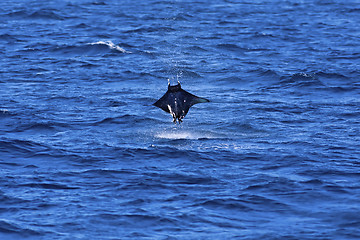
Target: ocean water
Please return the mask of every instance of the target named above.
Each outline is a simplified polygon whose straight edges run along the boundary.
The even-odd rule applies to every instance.
[[[360,59],[360,1],[316,0],[312,1],[292,0],[150,0],[146,1],[86,0],[5,0],[0,2],[0,154],[0,239],[312,239],[360,239]],[[179,80],[185,90],[211,101],[193,106],[181,125],[172,123],[172,116],[151,105],[166,92],[168,80],[174,85]]]

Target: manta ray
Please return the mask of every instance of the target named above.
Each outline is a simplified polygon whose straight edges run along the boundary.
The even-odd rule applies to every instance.
[[[173,118],[173,122],[176,123],[176,120],[180,124],[192,105],[199,103],[211,102],[204,98],[198,97],[182,89],[179,80],[178,84],[172,87],[169,82],[168,89],[166,93],[157,101],[152,105],[154,105],[171,114]]]

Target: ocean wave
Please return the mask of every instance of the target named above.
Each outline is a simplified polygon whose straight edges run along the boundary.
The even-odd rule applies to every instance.
[[[108,124],[120,124],[124,123],[124,120],[121,119],[126,118],[128,119],[125,119],[125,123],[129,121],[127,121],[131,116],[129,115],[127,116],[122,116],[118,118],[113,117],[109,117],[101,120],[94,123],[92,124],[95,126],[103,125]]]
[[[0,219],[0,233],[5,234],[11,234],[15,237],[13,238],[17,238],[16,236],[20,237],[18,238],[27,237],[33,237],[37,236],[42,235],[42,233],[32,229],[24,226],[20,226],[19,224],[14,223],[14,222],[3,219]],[[6,235],[8,236],[2,236],[6,238],[3,239],[9,239],[6,237],[10,237],[10,235]]]
[[[198,203],[193,206],[196,206],[213,209],[221,209],[235,211],[239,211],[243,212],[244,211],[248,211],[252,210],[252,209],[241,201],[237,199],[223,198],[219,199],[208,199]]]
[[[48,123],[33,123],[25,124],[17,126],[13,132],[20,132],[32,130],[37,131],[47,131],[54,130],[55,128],[54,124],[50,122]]]
[[[174,68],[167,72],[169,73],[177,76],[176,78],[194,78],[200,78],[202,77],[201,74],[195,71],[184,69],[185,68],[180,69],[178,68]]]
[[[345,9],[341,9],[342,11],[352,13],[359,13],[360,12],[360,8],[358,8],[354,7],[356,8],[347,9],[343,10]]]
[[[30,202],[29,200],[25,200],[18,197],[11,197],[7,195],[2,191],[0,189],[0,203],[3,204],[8,204],[14,207],[17,207],[17,204],[31,203]],[[8,211],[8,209],[1,209],[4,211]]]
[[[0,110],[0,117],[4,117],[8,116],[13,115],[8,109],[3,108],[1,109]]]
[[[0,39],[1,41],[5,41],[11,43],[13,43],[17,41],[18,39],[14,36],[10,34],[6,34],[8,33],[4,34],[0,34]]]
[[[222,78],[218,80],[218,84],[219,83],[226,86],[229,84],[233,85],[236,84],[243,85],[241,84],[246,84],[249,82],[241,77],[237,76],[230,76],[228,77]]]
[[[207,157],[200,152],[195,151],[188,149],[183,149],[179,148],[169,145],[165,145],[158,144],[160,145],[155,145],[156,143],[147,148],[148,149],[129,149],[125,150],[132,153],[136,156],[141,156],[152,159],[168,159],[170,155],[172,159],[180,159],[184,160],[191,159],[207,159]]]
[[[338,79],[345,80],[350,79],[349,77],[344,74],[331,72],[326,72],[321,71],[314,73],[314,75],[322,78],[331,79]]]
[[[63,20],[66,18],[57,13],[53,10],[47,9],[40,9],[42,10],[38,10],[30,14],[28,14],[28,17],[32,19],[36,19],[51,20]]]
[[[120,224],[126,226],[131,226],[132,228],[136,228],[151,227],[161,225],[166,225],[170,224],[171,225],[176,224],[177,220],[171,217],[162,215],[152,214],[150,212],[142,211],[139,209],[138,213],[126,213],[122,214],[106,213],[99,214],[95,216],[91,216],[96,219],[108,222],[110,221],[110,225],[115,223],[117,227]],[[138,236],[133,238],[134,239],[139,238],[139,234],[136,235]]]
[[[305,81],[310,80],[317,79],[317,78],[316,74],[312,73],[308,73],[302,72],[300,73],[296,73],[291,75],[290,80],[291,81],[295,82],[300,81]]]
[[[128,51],[127,51],[119,46],[110,41],[97,41],[99,42],[89,43],[89,45],[96,45],[94,46],[98,45],[102,46],[103,45],[108,47],[109,49],[117,51],[123,53],[132,53]]]
[[[280,74],[278,74],[275,70],[263,68],[259,67],[261,68],[252,69],[248,72],[250,73],[254,73],[258,75],[258,76],[265,77],[270,77],[272,79],[278,79],[280,78]]]
[[[256,128],[253,124],[244,122],[233,121],[229,121],[222,124],[222,125],[217,127],[218,130],[223,130],[227,132],[229,132],[229,131],[234,134],[238,134],[240,133],[245,134],[258,133],[265,132],[265,130]]]
[[[16,154],[23,154],[26,156],[31,157],[41,152],[46,152],[50,150],[50,147],[32,141],[28,141],[16,139],[11,139],[13,140],[7,139],[0,139],[0,149],[3,153]]]
[[[96,122],[95,122],[90,125],[99,126],[103,125],[122,124],[130,124],[139,123],[143,122],[148,124],[157,120],[149,117],[143,116],[133,115],[127,114],[116,117],[108,117]]]
[[[153,181],[168,185],[174,185],[172,184],[179,185],[208,185],[217,184],[221,181],[220,180],[214,177],[209,176],[205,176],[197,174],[173,173],[159,173],[149,172],[151,173],[146,173],[146,176],[148,176],[152,179],[150,180]]]
[[[90,170],[87,170],[79,172],[76,172],[76,175],[82,174],[80,175],[87,175],[92,177],[96,176],[105,177],[109,177],[113,178],[118,177],[125,175],[134,175],[139,174],[138,171],[139,170],[133,169],[94,169]]]
[[[208,50],[202,47],[194,45],[195,46],[190,46],[186,48],[187,50],[193,53],[204,52],[208,52]]]
[[[279,82],[282,87],[291,88],[300,88],[298,89],[305,88],[303,89],[310,88],[316,90],[330,91],[334,93],[338,93],[352,91],[357,89],[356,84],[351,78],[343,74],[318,71],[320,72],[315,72],[307,73],[305,72],[295,73],[289,76],[281,76]]]
[[[108,4],[106,2],[102,1],[92,1],[90,4],[97,6],[105,6]]]
[[[128,105],[128,103],[124,101],[122,101],[110,99],[111,100],[107,100],[107,105],[110,107],[117,107],[124,106]]]
[[[323,87],[324,85],[315,74],[311,73],[306,73],[300,72],[302,73],[297,73],[293,74],[289,77],[281,77],[280,80],[281,81],[280,84],[287,87],[300,87],[298,88],[305,87],[319,87],[319,86]]]
[[[110,41],[97,41],[99,42],[88,43],[84,45],[69,45],[53,47],[47,50],[66,55],[91,55],[89,56],[96,55],[102,55],[110,53],[131,53],[131,52],[124,49]]]
[[[28,131],[44,132],[51,131],[57,131],[70,128],[70,125],[66,123],[57,122],[51,121],[38,121],[36,122],[32,122],[24,123],[16,125],[12,131],[13,132],[18,133]]]
[[[88,25],[84,23],[79,23],[73,26],[75,28],[83,29],[87,29],[91,27],[91,26]]]
[[[224,43],[220,43],[222,44],[217,44],[216,47],[222,50],[225,50],[235,52],[240,52],[242,53],[247,50],[246,49],[237,45],[238,44]]]
[[[252,38],[259,40],[262,38],[272,38],[276,37],[274,35],[262,32],[256,32],[252,34],[251,37]]]
[[[21,184],[17,186],[21,188],[23,187],[28,188],[26,187],[35,188],[49,189],[56,190],[66,190],[79,189],[79,187],[75,187],[67,185],[60,184],[48,183],[28,183],[24,184]]]
[[[141,27],[139,28],[133,29],[125,31],[123,32],[126,33],[146,33],[159,32],[163,33],[164,32],[172,32],[177,31],[173,28],[169,27]]]
[[[14,11],[7,13],[2,14],[2,16],[15,17],[13,18],[20,17],[24,17],[28,15],[28,13],[24,10],[18,10]]]
[[[32,12],[25,10],[19,10],[7,13],[4,15],[6,16],[19,19],[24,19],[22,18],[29,19],[33,19],[52,20],[63,20],[66,18],[55,11],[57,10],[51,9],[38,9],[40,10],[32,11]]]

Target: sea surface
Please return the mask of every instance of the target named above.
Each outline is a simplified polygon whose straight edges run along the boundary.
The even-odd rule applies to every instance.
[[[360,239],[360,1],[314,0],[118,0],[1,0],[0,8],[0,239],[235,239],[338,240]],[[183,89],[211,101],[193,106],[182,124],[173,124],[171,115],[152,105],[166,92],[168,81],[173,84],[181,82]]]

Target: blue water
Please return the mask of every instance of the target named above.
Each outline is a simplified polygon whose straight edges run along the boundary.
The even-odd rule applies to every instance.
[[[0,202],[0,239],[312,239],[360,239],[360,30],[360,2],[356,0],[343,1],[327,0],[302,1],[236,0],[153,0],[146,1],[86,0],[56,0],[46,1],[24,0],[5,0],[0,2]],[[167,91],[168,78],[173,85],[179,80],[185,90],[212,101],[193,106],[181,125],[172,124],[172,116],[151,105]]]

